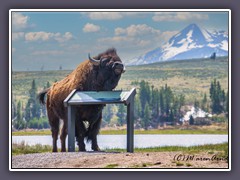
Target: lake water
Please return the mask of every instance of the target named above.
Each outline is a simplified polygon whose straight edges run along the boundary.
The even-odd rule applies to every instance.
[[[144,148],[148,147],[169,146],[192,146],[210,144],[216,144],[221,143],[228,142],[228,135],[193,135],[178,135],[174,134],[176,135],[134,135],[134,147]],[[113,148],[120,148],[125,149],[126,147],[126,135],[98,135],[98,144],[100,148],[100,149]],[[52,145],[52,137],[50,136],[13,136],[12,139],[12,143],[20,143],[23,141],[28,144],[31,145],[39,144],[46,145]],[[90,150],[90,143],[88,143],[86,147],[87,150]],[[60,149],[60,139],[58,139],[58,146]],[[67,144],[67,140],[66,138],[66,142]]]

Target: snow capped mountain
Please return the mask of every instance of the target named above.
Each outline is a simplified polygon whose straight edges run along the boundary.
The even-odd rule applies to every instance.
[[[128,65],[133,65],[146,64],[156,62],[171,60],[189,59],[198,58],[203,58],[210,57],[211,54],[215,52],[217,56],[228,56],[228,36],[227,32],[223,31],[218,31],[210,32],[204,29],[199,28],[196,24],[191,24],[185,28],[171,38],[161,47],[159,47],[139,57],[134,58],[129,61]]]

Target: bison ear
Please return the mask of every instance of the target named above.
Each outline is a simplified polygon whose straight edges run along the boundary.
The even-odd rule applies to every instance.
[[[88,56],[90,61],[93,65],[98,66],[100,65],[100,60],[97,60],[91,57],[89,52]]]

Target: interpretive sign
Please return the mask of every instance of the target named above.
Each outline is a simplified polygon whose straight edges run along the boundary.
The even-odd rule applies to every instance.
[[[136,93],[136,89],[134,88],[129,91],[96,91],[81,91],[73,90],[69,95],[64,101],[64,105],[68,108],[68,151],[70,152],[74,152],[75,150],[75,107],[80,106],[78,105],[110,104],[115,104],[122,103],[126,105],[127,107],[127,152],[133,152],[134,150],[133,146],[134,122],[133,118],[134,116],[134,98]]]

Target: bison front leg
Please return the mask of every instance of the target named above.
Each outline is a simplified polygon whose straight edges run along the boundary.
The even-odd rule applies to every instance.
[[[78,141],[79,151],[79,152],[83,152],[86,151],[84,140],[84,136],[82,135],[80,135],[77,140]]]
[[[98,145],[97,139],[97,135],[98,135],[101,124],[102,116],[100,116],[96,122],[89,127],[88,132],[89,130],[88,135],[88,139],[91,140],[92,144],[91,148],[92,148],[93,151],[100,151],[100,149]]]
[[[85,126],[84,125],[82,121],[83,120],[80,120],[76,122],[75,126],[75,130],[76,140],[78,144],[79,148],[79,151],[86,151],[85,146],[84,140],[86,132]]]
[[[97,136],[93,137],[92,142],[92,147],[91,147],[93,151],[100,151],[100,149],[97,142],[97,137],[95,137]]]

